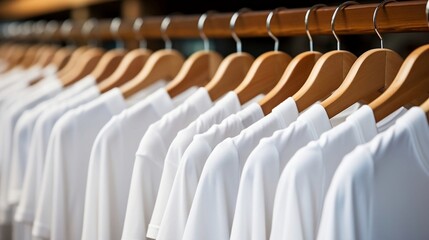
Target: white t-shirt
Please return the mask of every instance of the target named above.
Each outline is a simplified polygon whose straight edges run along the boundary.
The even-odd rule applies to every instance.
[[[165,157],[168,149],[172,141],[179,131],[187,126],[201,114],[211,107],[213,104],[205,88],[200,88],[182,104],[164,116],[158,121],[154,123],[150,126],[141,140],[136,155],[129,194],[122,238],[123,240],[130,239],[146,239],[146,231],[150,218],[152,214],[160,182]]]
[[[183,239],[191,240],[194,239],[198,240],[203,239],[208,240],[229,239],[232,223],[240,178],[242,169],[249,154],[259,142],[261,138],[269,136],[275,131],[286,127],[297,118],[298,112],[295,103],[292,98],[289,98],[273,109],[271,113],[244,130],[236,137],[226,139],[215,148],[208,158],[201,175],[183,235]]]
[[[234,114],[230,115],[219,124],[213,126],[207,131],[201,134],[195,136],[184,153],[180,161],[162,221],[157,239],[159,240],[182,239],[183,234],[199,179],[205,163],[210,154],[217,144],[229,137],[233,137],[237,135],[243,130],[260,119],[264,116],[261,107],[255,103]]]
[[[60,93],[56,96],[41,103],[32,109],[25,111],[19,119],[14,130],[13,137],[12,161],[10,165],[10,176],[8,190],[8,200],[10,205],[14,205],[18,203],[22,187],[24,174],[27,163],[30,142],[33,129],[36,120],[44,111],[57,105],[71,97],[78,95],[78,94],[91,86],[95,86],[96,82],[94,78],[88,77],[74,84]]]
[[[59,81],[50,81],[49,83],[45,83],[42,87],[35,87],[32,94],[28,96],[28,97],[9,105],[3,114],[2,119],[3,127],[1,145],[2,147],[0,165],[1,163],[0,199],[0,224],[7,224],[11,222],[12,218],[11,213],[11,209],[8,203],[8,191],[10,172],[10,166],[12,157],[13,139],[13,131],[19,118],[25,110],[30,109],[42,102],[54,96],[61,91],[62,87]]]
[[[271,226],[271,219],[273,211],[274,197],[278,180],[283,169],[289,160],[298,149],[306,145],[309,141],[318,139],[321,134],[331,128],[331,124],[327,115],[323,107],[319,104],[314,104],[286,128],[276,131],[272,136],[262,139],[258,145],[249,156],[244,166],[240,181],[236,205],[236,209],[232,226],[231,235],[231,239],[268,239]],[[358,108],[358,105],[353,107],[335,117],[344,119],[344,115]],[[335,122],[341,121],[336,118]]]
[[[82,228],[85,194],[86,182],[91,148],[96,136],[102,127],[115,115],[119,113],[126,108],[126,104],[119,89],[115,88],[104,94],[93,101],[67,112],[55,125],[50,136],[44,169],[40,195],[37,204],[36,216],[33,227],[33,236],[54,239],[79,239],[82,234]]]
[[[170,98],[170,97],[163,87],[145,99],[139,102],[115,116],[104,126],[97,136],[91,151],[86,188],[82,239],[94,240],[99,239],[105,240],[112,239],[120,239],[123,227],[128,197],[129,190],[136,151],[140,141],[150,124],[158,120],[166,113],[182,102],[184,96],[178,96],[179,101]],[[185,96],[188,96],[190,93],[186,91]]]
[[[296,153],[287,164],[280,177],[275,196],[274,210],[271,212],[273,217],[273,222],[271,230],[271,239],[282,239],[286,237],[290,237],[297,240],[301,239],[314,240],[317,236],[317,229],[321,214],[324,198],[331,181],[333,175],[338,165],[346,154],[351,151],[358,145],[370,141],[377,133],[377,127],[371,109],[367,106],[363,106],[358,110],[349,116],[345,122],[321,135],[320,140],[311,142]],[[378,124],[378,130],[384,129],[393,124],[396,118],[403,114],[407,110],[403,109]]]
[[[33,129],[33,133],[31,137],[28,155],[28,165],[25,171],[20,201],[16,210],[14,218],[16,222],[23,222],[32,225],[35,215],[37,201],[42,179],[45,160],[49,137],[54,126],[54,125],[61,116],[69,110],[91,101],[98,97],[100,93],[97,87],[95,86],[88,89],[72,98],[66,100],[43,112],[37,119]]]
[[[428,206],[429,200],[429,125],[425,113],[419,107],[414,107],[396,121],[395,125],[377,136],[368,143],[360,146],[344,157],[333,177],[325,201],[317,239],[321,240],[328,239],[332,240],[341,239],[388,239],[392,240],[401,239],[429,239],[429,210]]]
[[[180,160],[183,154],[195,135],[206,131],[213,125],[219,123],[228,116],[240,110],[241,105],[237,95],[234,91],[229,92],[222,98],[211,108],[200,116],[187,127],[179,132],[171,144],[166,155],[159,189],[150,223],[148,229],[147,237],[154,239],[157,239],[160,224],[162,220],[165,209],[170,193]]]

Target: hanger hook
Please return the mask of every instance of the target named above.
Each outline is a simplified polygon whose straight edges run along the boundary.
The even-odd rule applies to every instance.
[[[166,33],[171,21],[171,20],[170,16],[165,16],[163,20],[162,19],[161,28],[161,34],[163,39],[165,43],[165,49],[171,50],[172,48],[172,42],[170,38],[168,37],[167,33]]]
[[[124,42],[120,39],[119,32],[120,27],[122,22],[121,19],[116,17],[111,20],[110,29],[111,34],[116,38],[116,48],[123,49],[124,47]]]
[[[429,0],[426,5],[426,19],[429,26]]]
[[[317,4],[315,5],[314,5],[310,8],[307,11],[305,15],[305,25],[306,33],[308,37],[309,41],[310,51],[313,52],[313,40],[309,30],[309,17],[312,11],[322,7],[326,7],[326,5],[324,4]]]
[[[97,20],[95,18],[91,18],[87,20],[86,20],[82,26],[81,31],[82,35],[86,37],[89,37],[90,34],[94,29],[97,23]],[[91,41],[88,41],[88,45],[96,46],[97,44],[95,40]]]
[[[238,53],[241,53],[242,51],[242,44],[240,39],[237,34],[236,35],[235,28],[236,22],[240,14],[246,12],[250,11],[251,10],[247,8],[243,8],[233,14],[230,20],[230,31],[231,29],[233,39],[236,41],[236,49]]]
[[[143,25],[144,21],[143,19],[139,17],[140,18],[136,18],[133,24],[133,30],[136,37],[139,41],[139,48],[146,49],[147,47],[147,42],[143,37],[143,36],[140,32]]]
[[[274,41],[275,42],[274,47],[274,51],[278,51],[279,45],[279,41],[277,37],[272,33],[271,28],[271,21],[273,17],[279,10],[283,10],[287,8],[281,7],[279,7],[270,12],[267,17],[266,22],[266,27],[268,34]]]
[[[215,11],[208,11],[200,16],[198,20],[198,28],[201,39],[203,40],[204,48],[205,51],[210,51],[209,40],[204,32],[204,25],[207,18],[209,14],[213,13]]]
[[[335,20],[338,13],[340,11],[346,7],[352,5],[358,4],[357,2],[353,1],[346,1],[338,6],[335,10],[332,16],[331,23],[331,30],[334,36],[337,41],[337,50],[340,50],[340,40],[335,31]]]
[[[384,47],[383,43],[383,39],[381,35],[378,30],[377,25],[377,17],[378,11],[380,7],[384,7],[387,3],[396,2],[395,0],[383,0],[375,9],[373,15],[373,20],[374,30],[375,32],[378,36],[380,40],[380,46],[382,50]]]
[[[45,31],[46,38],[48,41],[52,39],[51,38],[58,29],[59,27],[58,21],[54,20],[50,20],[45,26],[44,33]]]

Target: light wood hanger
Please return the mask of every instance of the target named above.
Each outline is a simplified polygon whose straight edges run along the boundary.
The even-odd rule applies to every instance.
[[[426,114],[427,119],[428,121],[428,125],[429,123],[429,97],[424,103],[420,105],[420,106]]]
[[[61,71],[67,64],[67,63],[70,59],[73,51],[71,48],[67,47],[62,47],[64,48],[61,48],[57,51],[56,52],[51,62],[53,64],[57,67],[58,71]]]
[[[310,45],[310,51],[305,52],[298,55],[292,59],[276,86],[262,99],[259,102],[260,105],[265,115],[269,114],[273,108],[298,91],[303,85],[307,79],[316,62],[322,55],[320,52],[313,51],[313,43],[311,35],[308,29],[308,21],[311,11],[327,5],[321,4],[317,4],[307,10],[305,17],[305,23],[307,35],[309,39]]]
[[[230,21],[230,26],[233,38],[236,40],[237,46],[237,52],[229,55],[221,62],[218,68],[213,77],[205,87],[212,101],[216,100],[228,92],[238,87],[245,77],[251,66],[254,60],[254,57],[247,53],[242,52],[239,46],[239,40],[237,35],[235,32],[235,22],[238,17],[233,15]],[[209,42],[203,31],[200,31],[200,34],[204,40],[204,45],[207,50]],[[242,10],[234,14],[239,14],[244,10]]]
[[[332,32],[337,41],[337,50],[331,51],[322,55],[317,61],[304,85],[292,96],[296,103],[298,111],[301,112],[317,101],[329,95],[340,86],[351,67],[356,60],[356,56],[350,52],[342,50],[340,50],[340,41],[334,30],[336,16],[339,10],[342,10],[343,8],[352,4],[356,4],[356,2],[348,1],[336,8],[332,17],[331,24]]]
[[[385,90],[385,92],[372,102],[369,105],[373,111],[376,121],[379,121],[389,115],[400,107],[409,103],[413,100],[419,97],[427,97],[429,93],[429,69],[426,64],[429,60],[429,45],[424,45],[413,51],[404,61],[392,84]]]
[[[90,49],[88,46],[83,46],[72,50],[72,51],[68,61],[66,63],[57,73],[57,75],[60,79],[64,76],[68,74],[69,72],[73,71],[74,67],[80,60],[80,59],[85,52]],[[61,56],[58,56],[57,55],[54,61],[55,62],[56,62],[58,57],[59,59]],[[58,61],[61,61],[59,60],[58,58]]]
[[[146,43],[141,37],[139,33],[141,28],[143,24],[143,19],[138,18],[134,21],[133,28],[134,32],[137,38],[139,38],[140,48],[131,51],[125,55],[125,56],[113,74],[106,79],[100,83],[98,85],[100,92],[102,93],[106,92],[115,87],[118,87],[129,81],[137,76],[137,75],[144,66],[147,60],[152,53],[152,51],[146,49]]]
[[[166,34],[166,30],[171,19],[167,16],[163,20],[161,24],[161,31],[165,44],[165,49],[154,52],[147,60],[142,70],[131,80],[126,83],[120,87],[121,92],[126,99],[148,86],[160,80],[171,80],[177,75],[183,64],[184,58],[181,53],[171,48],[171,41]]]
[[[267,52],[257,57],[251,66],[243,81],[234,91],[236,93],[241,104],[243,104],[260,94],[267,94],[277,84],[292,58],[287,54],[278,50],[278,40],[272,33],[270,27],[271,20],[274,14],[279,9],[275,9],[269,14],[266,21],[266,25],[268,33],[275,41],[274,51]],[[239,45],[241,50],[241,41]]]
[[[372,95],[379,96],[382,92],[382,90],[388,87],[395,77],[400,68],[403,61],[399,54],[391,50],[383,48],[383,40],[377,28],[376,18],[379,7],[383,7],[386,3],[394,1],[390,0],[388,1],[384,1],[377,6],[373,14],[374,29],[381,41],[381,48],[369,50],[361,55],[355,62],[349,71],[344,81],[336,91],[321,103],[330,119],[351,105]]]
[[[197,52],[191,55],[184,63],[182,67],[176,77],[166,86],[166,90],[169,95],[172,98],[178,95],[187,89],[193,86],[203,87],[205,85],[211,80],[219,66],[223,58],[218,53],[209,50],[208,44],[208,40],[203,31],[204,22],[207,17],[207,13],[201,15],[198,22],[198,28],[201,36],[204,41],[205,49]]]
[[[94,69],[89,75],[90,75],[95,78],[96,82],[99,83],[103,81],[107,78],[112,75],[112,74],[117,68],[124,57],[126,53],[126,51],[122,49],[114,49],[109,51],[102,55],[102,56],[98,63]]]
[[[84,77],[90,74],[91,72],[97,65],[103,55],[103,50],[102,50],[98,48],[91,48],[83,53],[78,62],[73,66],[73,70],[68,72],[65,75],[60,78],[63,85],[65,87],[69,86]]]

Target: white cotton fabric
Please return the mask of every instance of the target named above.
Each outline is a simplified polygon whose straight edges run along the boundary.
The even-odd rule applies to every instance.
[[[200,88],[182,104],[164,116],[158,121],[152,124],[148,129],[141,140],[136,155],[132,176],[122,237],[123,240],[132,239],[145,239],[146,237],[148,224],[153,210],[160,182],[165,157],[169,147],[174,138],[180,130],[186,127],[202,113],[208,110],[213,104],[205,88]]]
[[[34,125],[37,119],[44,111],[57,105],[69,98],[73,97],[91,86],[95,86],[96,82],[94,78],[88,77],[79,81],[63,91],[56,96],[39,104],[33,109],[25,111],[19,119],[14,130],[13,137],[12,161],[10,165],[10,176],[8,190],[8,201],[11,206],[17,204],[20,198],[24,174],[27,163],[30,141],[32,134]]]
[[[109,121],[111,117],[119,113],[127,107],[127,105],[119,89],[115,88],[104,94],[93,101],[79,107],[68,112],[57,122],[52,131],[49,141],[46,160],[43,172],[43,177],[33,229],[32,236],[53,239],[78,239],[81,237],[87,174],[91,148],[96,136],[102,127]],[[149,90],[146,94],[150,94]],[[154,89],[149,89],[153,92]]]
[[[311,142],[297,152],[287,164],[281,175],[277,188],[273,213],[273,222],[271,235],[271,239],[281,239],[287,236],[297,240],[302,239],[315,239],[317,236],[317,230],[325,195],[333,175],[342,158],[356,146],[369,141],[377,134],[377,130],[385,129],[394,123],[395,119],[402,115],[406,110],[402,109],[384,121],[379,123],[377,128],[371,109],[367,106],[363,106],[358,110],[349,116],[345,122],[321,135],[319,140]]]
[[[229,92],[222,98],[211,108],[200,116],[187,127],[179,132],[172,142],[168,150],[164,163],[160,185],[151,219],[148,230],[148,238],[157,239],[159,229],[170,193],[180,160],[183,154],[195,135],[206,131],[213,125],[219,123],[228,116],[239,111],[241,107],[240,102],[236,93],[232,91]]]
[[[186,92],[177,97],[178,100],[173,99],[172,100],[164,88],[157,91],[138,103],[115,116],[102,128],[96,138],[92,150],[88,170],[88,176],[86,188],[82,238],[82,240],[97,240],[120,239],[122,232],[135,156],[140,141],[150,124],[160,119],[161,117],[183,101],[191,92]]]
[[[258,104],[254,103],[235,114],[233,114],[225,119],[219,124],[214,125],[205,132],[194,136],[193,140],[183,154],[178,167],[176,177],[175,177],[162,221],[157,239],[161,240],[182,239],[183,234],[199,179],[205,163],[210,154],[217,144],[229,137],[233,137],[237,135],[243,130],[260,119],[264,116],[261,108]]]
[[[259,142],[261,138],[269,136],[275,131],[286,127],[298,117],[298,113],[295,102],[292,98],[288,98],[278,106],[268,115],[244,130],[237,136],[233,138],[227,138],[215,148],[208,158],[201,175],[183,235],[183,239],[192,240],[203,239],[208,240],[229,239],[231,229],[241,172],[244,165],[249,154]]]
[[[49,137],[55,124],[60,117],[69,110],[96,99],[101,94],[96,86],[93,86],[72,98],[68,99],[45,111],[39,116],[34,125],[33,132],[31,137],[28,155],[28,165],[25,171],[22,188],[21,197],[14,216],[15,221],[19,222],[23,222],[32,226],[34,220],[38,196],[40,189],[43,173],[44,164],[47,150]]]
[[[428,119],[421,108],[414,107],[396,121],[395,125],[377,136],[368,143],[360,146],[344,157],[335,173],[328,191],[325,201],[317,239],[322,240],[327,239],[331,240],[342,239],[390,239],[394,240],[405,239],[429,239],[429,229],[427,225],[429,219],[429,192],[427,188],[429,181],[429,131]]]
[[[231,239],[268,239],[270,235],[271,219],[273,213],[274,197],[278,180],[283,169],[289,160],[298,149],[306,145],[309,141],[318,139],[321,134],[331,128],[331,124],[327,115],[323,107],[319,104],[314,104],[286,128],[276,131],[272,136],[262,139],[258,145],[249,156],[244,166],[240,181],[233,224],[231,232]],[[360,106],[353,106],[334,118],[333,121],[337,122],[344,120],[345,116]]]
[[[9,172],[12,157],[13,139],[13,130],[14,130],[18,120],[25,110],[30,109],[36,106],[40,103],[48,99],[53,97],[61,91],[62,87],[59,81],[43,82],[43,88],[40,84],[32,88],[32,94],[30,94],[25,98],[10,104],[7,108],[2,117],[3,127],[1,143],[2,149],[0,162],[1,166],[0,197],[0,224],[6,224],[11,223],[12,219],[11,207],[8,203],[8,191],[10,172]]]

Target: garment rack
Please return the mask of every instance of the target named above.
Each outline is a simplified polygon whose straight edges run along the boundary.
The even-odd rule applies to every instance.
[[[426,16],[426,1],[405,1],[388,3],[379,12],[377,18],[379,32],[420,32],[429,31]],[[374,10],[378,4],[360,4],[347,7],[337,17],[335,30],[337,34],[363,34],[374,33],[374,29],[372,17]],[[271,26],[272,32],[277,36],[292,36],[305,34],[304,18],[307,8],[281,10],[273,19]],[[241,37],[268,37],[265,21],[269,11],[249,11],[241,14],[236,24],[236,33]],[[199,15],[170,15],[171,21],[166,33],[171,38],[199,38],[199,33],[197,26]],[[85,37],[102,40],[116,39],[127,40],[136,39],[136,33],[133,29],[133,22],[122,22],[117,34],[113,35],[110,30],[111,19],[101,19],[97,21],[95,30],[91,32]],[[229,24],[232,13],[213,13],[207,18],[204,28],[204,33],[210,38],[227,38],[232,36]],[[323,35],[332,34],[330,24],[331,18],[336,6],[330,6],[317,9],[312,13],[309,28],[312,35]],[[162,16],[143,17],[144,22],[140,30],[141,36],[148,39],[161,38],[160,26],[163,19]],[[58,40],[71,39],[82,39],[81,28],[83,23],[74,22],[70,33],[66,36],[57,29],[49,38]],[[26,41],[31,37],[36,40],[42,38],[34,34],[25,38]]]

